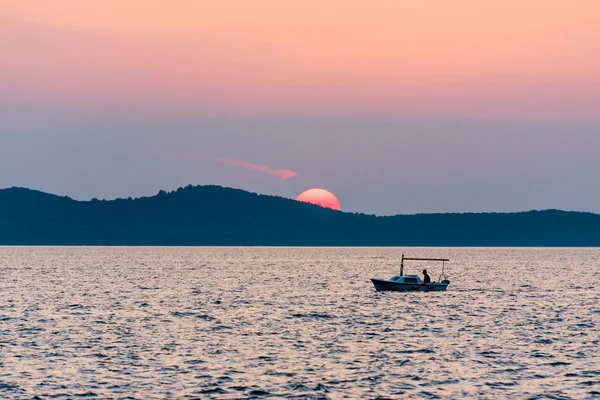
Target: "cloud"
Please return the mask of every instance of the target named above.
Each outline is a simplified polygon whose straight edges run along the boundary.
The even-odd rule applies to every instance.
[[[235,160],[227,158],[216,158],[215,161],[225,164],[240,166],[244,168],[249,170],[263,172],[271,175],[276,176],[283,180],[284,180],[299,176],[300,174],[294,171],[289,170],[285,169],[275,169],[265,165],[255,164],[244,161],[239,160]]]
[[[238,160],[222,157],[213,157],[204,155],[192,154],[188,154],[159,150],[157,153],[164,157],[175,158],[195,159],[200,160],[211,161],[230,165],[239,166],[251,171],[256,171],[268,174],[280,178],[281,180],[285,180],[299,176],[300,176],[300,173],[291,170],[283,169],[277,169],[261,164],[254,164],[246,161]]]

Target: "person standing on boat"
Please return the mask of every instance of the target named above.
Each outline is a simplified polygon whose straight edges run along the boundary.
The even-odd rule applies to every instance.
[[[423,272],[423,280],[424,284],[430,283],[431,281],[430,276],[428,274],[426,269],[424,269]]]

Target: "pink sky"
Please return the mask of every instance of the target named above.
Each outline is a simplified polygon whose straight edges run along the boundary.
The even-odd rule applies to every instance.
[[[403,0],[356,1],[326,0],[315,1],[247,0],[189,1],[114,0],[94,1],[66,0],[4,0],[0,5],[0,101],[86,109],[120,109],[201,113],[377,113],[425,116],[463,116],[484,118],[597,119],[600,109],[600,2],[593,0],[568,1],[564,0]]]

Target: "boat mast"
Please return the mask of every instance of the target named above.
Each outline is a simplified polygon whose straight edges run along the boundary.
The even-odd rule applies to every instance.
[[[404,254],[402,254],[402,257],[400,269],[400,276],[403,276],[403,272],[404,266],[403,261],[404,263]]]

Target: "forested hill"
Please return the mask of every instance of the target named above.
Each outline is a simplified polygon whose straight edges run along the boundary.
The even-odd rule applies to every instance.
[[[190,186],[168,193],[163,191],[152,197],[130,199],[79,201],[22,188],[0,189],[0,245],[228,245],[377,246],[600,246],[600,215],[596,214],[553,210],[510,213],[421,214],[381,217],[335,211],[279,197],[260,195],[240,190],[215,186]]]

